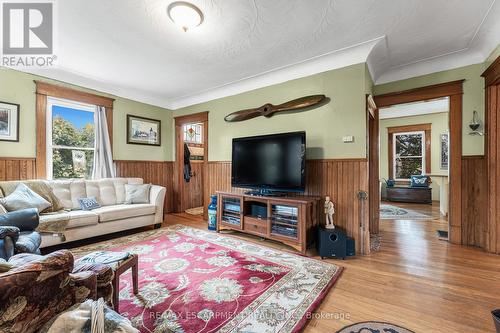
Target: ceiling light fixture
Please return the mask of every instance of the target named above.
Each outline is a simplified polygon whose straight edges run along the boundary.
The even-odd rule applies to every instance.
[[[181,1],[177,1],[170,4],[167,9],[167,12],[170,18],[174,23],[182,28],[185,32],[189,29],[199,26],[203,22],[204,18],[203,14],[199,8],[192,4],[187,2]]]

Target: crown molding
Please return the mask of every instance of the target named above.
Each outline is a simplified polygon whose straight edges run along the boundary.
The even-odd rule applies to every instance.
[[[377,38],[311,58],[303,61],[285,66],[235,81],[226,84],[193,94],[176,99],[170,101],[169,106],[173,110],[225,97],[230,96],[257,89],[312,75],[331,70],[366,62],[369,54],[375,45],[386,38],[382,36]]]
[[[168,102],[166,99],[148,94],[138,92],[137,90],[119,87],[115,85],[104,82],[98,79],[92,78],[79,73],[74,72],[62,67],[50,68],[20,68],[0,67],[29,74],[36,75],[44,79],[58,81],[64,85],[72,85],[89,90],[97,94],[105,94],[147,104],[150,105],[163,108],[170,110]]]

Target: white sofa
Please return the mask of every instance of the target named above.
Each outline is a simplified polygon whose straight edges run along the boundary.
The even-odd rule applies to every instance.
[[[166,189],[160,186],[152,185],[148,204],[124,204],[125,198],[125,184],[142,184],[143,180],[139,178],[111,178],[99,180],[83,180],[79,179],[46,181],[52,188],[54,193],[68,212],[60,214],[41,215],[40,220],[67,218],[69,214],[69,222],[64,233],[65,242],[58,235],[42,234],[41,248],[58,244],[92,237],[150,225],[160,225],[163,221],[163,207]],[[83,197],[95,197],[102,207],[91,211],[82,211],[77,200]]]

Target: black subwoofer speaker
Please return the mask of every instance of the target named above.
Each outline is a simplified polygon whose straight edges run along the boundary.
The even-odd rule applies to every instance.
[[[318,238],[318,250],[319,254],[322,259],[327,258],[340,258],[345,259],[346,256],[351,256],[355,255],[355,246],[354,239],[347,237],[346,233],[342,230],[338,228],[333,229],[320,228]]]

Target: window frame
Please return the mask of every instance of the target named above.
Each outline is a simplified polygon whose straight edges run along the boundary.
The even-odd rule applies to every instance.
[[[426,157],[425,146],[426,138],[425,131],[413,131],[409,132],[397,132],[393,133],[393,164],[392,162],[394,179],[397,181],[407,181],[411,178],[396,178],[397,172],[397,165],[396,160],[399,158],[420,158],[422,161],[422,174],[426,174],[425,165]],[[418,134],[422,136],[421,150],[421,154],[419,156],[415,155],[399,157],[397,155],[397,142],[396,137],[403,135],[414,135]]]
[[[52,107],[55,106],[60,106],[92,113],[95,115],[96,109],[97,111],[97,106],[92,104],[84,103],[67,99],[52,97],[47,97],[46,116],[46,178],[49,180],[55,179],[53,177],[53,149],[67,149],[76,150],[74,149],[90,151],[91,150],[95,152],[95,140],[93,148],[81,147],[73,147],[65,146],[53,145],[53,141],[52,132],[53,128]]]
[[[105,108],[109,137],[112,149],[113,149],[113,106],[115,99],[83,91],[57,85],[38,80],[34,80],[36,87],[36,178],[43,179],[47,178],[46,157],[46,110],[48,97],[60,98],[100,106]]]
[[[411,180],[407,179],[394,179],[395,174],[394,160],[394,134],[398,133],[419,132],[423,131],[425,134],[425,161],[423,161],[423,169],[422,174],[431,174],[431,134],[432,123],[422,124],[388,127],[387,126],[388,138],[388,164],[389,178],[396,180],[397,183],[402,184],[409,184]]]

